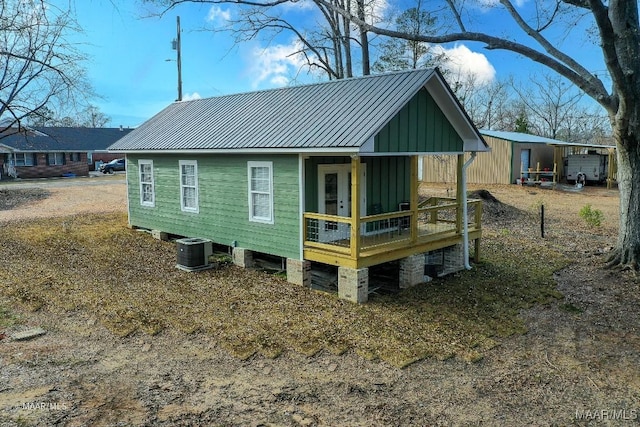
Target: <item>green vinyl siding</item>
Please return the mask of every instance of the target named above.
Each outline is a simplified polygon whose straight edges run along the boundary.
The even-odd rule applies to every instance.
[[[433,152],[442,153],[463,151],[463,141],[428,92],[423,88],[385,125],[375,137],[375,152],[379,153],[426,152]]]
[[[362,157],[361,161],[366,165],[367,180],[366,184],[367,214],[371,213],[374,204],[380,204],[383,212],[393,212],[398,210],[399,203],[408,201],[410,197],[410,158],[405,156],[398,157]],[[305,211],[312,212],[318,212],[318,164],[342,164],[351,162],[350,157],[311,157],[305,161]]]
[[[279,256],[298,259],[300,255],[300,233],[298,155],[138,155],[128,155],[128,187],[130,222],[133,226],[161,231],[181,236],[207,238],[219,244],[231,246],[233,242],[239,247]],[[272,161],[273,179],[274,224],[269,224],[249,221],[248,170],[247,161]],[[199,213],[181,212],[179,160],[197,160]],[[140,206],[138,159],[152,160],[155,185],[155,207]]]

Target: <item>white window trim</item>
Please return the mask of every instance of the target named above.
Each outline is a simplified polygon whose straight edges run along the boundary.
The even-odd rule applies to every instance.
[[[199,213],[199,202],[198,179],[198,169],[196,160],[179,160],[179,172],[180,198],[181,210],[184,212]],[[195,208],[189,207],[184,206],[184,190],[185,186],[183,186],[182,181],[182,165],[194,165],[195,191]]]
[[[274,211],[273,168],[273,163],[270,161],[248,161],[247,163],[248,183],[247,181],[249,214],[249,221],[268,224],[274,224]],[[256,167],[267,167],[269,171],[269,218],[259,217],[253,216],[253,199],[252,195],[254,192],[251,187],[251,170]],[[259,192],[260,194],[264,194],[263,192]]]
[[[155,186],[153,164],[153,160],[146,160],[140,159],[138,162],[138,173],[140,192],[140,205],[148,207],[155,207]],[[142,182],[142,165],[149,165],[151,168],[151,182]],[[151,187],[151,201],[145,201],[143,198],[144,193],[143,188],[143,184],[149,184]]]
[[[49,155],[49,159],[48,166],[64,165],[64,161],[65,153],[55,152],[51,152]],[[58,162],[58,155],[61,155],[60,162]],[[53,155],[53,162],[51,162],[51,159]]]
[[[15,153],[15,166],[21,167],[25,167],[34,166],[33,159],[33,153]],[[21,156],[21,159],[23,164],[18,164],[18,156]]]

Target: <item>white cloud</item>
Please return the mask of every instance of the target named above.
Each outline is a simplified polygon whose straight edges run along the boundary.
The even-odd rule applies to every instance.
[[[231,20],[231,12],[227,9],[223,9],[218,5],[213,5],[209,10],[206,20],[209,22],[223,22],[225,23]]]
[[[187,93],[183,95],[182,100],[184,101],[188,101],[200,99],[202,98],[200,94],[198,92],[195,92],[191,93]]]
[[[270,83],[274,86],[280,87],[285,86],[290,82],[289,78],[284,75],[280,74],[276,75],[275,75],[270,79]]]
[[[299,12],[303,11],[316,10],[317,6],[312,0],[299,0],[295,1],[290,1],[283,3],[279,4],[278,7],[282,8],[283,11],[287,12],[292,11]]]
[[[294,41],[287,45],[283,44],[278,44],[267,47],[257,47],[251,50],[251,64],[249,73],[252,77],[252,86],[254,89],[264,83],[267,83],[271,86],[286,86],[290,81],[290,76],[297,73],[299,69],[306,64],[303,58],[294,53],[301,50],[302,47],[299,41]]]
[[[494,80],[496,71],[485,55],[481,53],[474,52],[462,44],[457,44],[452,48],[448,49],[441,46],[434,46],[433,51],[437,54],[443,54],[447,57],[440,67],[455,75],[471,77],[479,84],[487,84]]]
[[[371,24],[383,23],[390,7],[388,0],[373,0],[366,4],[366,9],[367,14],[366,21]]]

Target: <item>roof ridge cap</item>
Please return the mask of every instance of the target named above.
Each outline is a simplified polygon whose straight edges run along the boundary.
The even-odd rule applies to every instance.
[[[419,68],[417,69],[404,70],[358,76],[354,76],[347,78],[313,82],[313,83],[298,84],[286,86],[241,92],[232,93],[189,100],[175,101],[169,105],[175,105],[191,103],[216,99],[221,99],[236,96],[244,96],[263,93],[283,91],[288,90],[335,84],[341,84],[357,80],[363,80],[393,76],[404,74],[410,74],[424,72],[434,72],[435,68]]]

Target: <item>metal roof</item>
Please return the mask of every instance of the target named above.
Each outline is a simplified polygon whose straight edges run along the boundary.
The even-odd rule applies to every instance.
[[[6,147],[3,151],[34,152],[50,152],[57,151],[66,152],[105,151],[112,144],[131,131],[131,129],[109,128],[56,127],[37,127],[24,132],[3,136],[0,140],[0,146]]]
[[[130,152],[143,151],[223,150],[317,150],[356,151],[370,140],[423,87],[437,79],[439,86],[446,86],[437,70],[423,69],[403,72],[332,81],[328,82],[173,103],[111,146],[109,150]],[[464,116],[465,127],[463,139],[484,142],[469,120]],[[448,103],[455,104],[454,97]],[[463,116],[458,110],[456,116]]]
[[[590,144],[575,143],[553,139],[525,133],[504,131],[497,131],[480,129],[479,132],[484,136],[492,137],[518,143],[543,144],[549,145],[564,146],[591,147],[589,148],[615,148],[615,146],[608,145]]]

